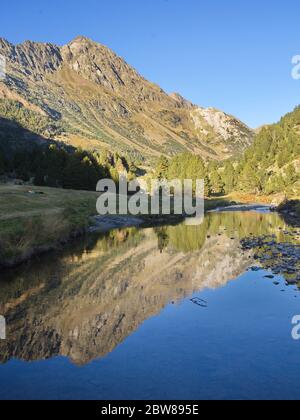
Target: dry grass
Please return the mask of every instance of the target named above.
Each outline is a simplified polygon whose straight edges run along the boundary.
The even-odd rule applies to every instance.
[[[18,186],[9,184],[0,185],[0,220],[4,218],[27,217],[33,214],[36,215],[44,215],[46,211],[52,211],[62,212],[69,207],[84,203],[90,203],[92,199],[95,209],[96,203],[97,193],[85,191],[77,191],[43,187],[23,186]],[[30,191],[37,193],[41,192],[43,194],[31,194]]]
[[[53,247],[63,239],[66,239],[76,232],[83,230],[87,225],[90,216],[96,213],[96,204],[97,194],[93,192],[78,191],[10,185],[0,185],[0,263],[4,263],[8,261],[20,260],[24,259],[38,249],[42,250]],[[44,194],[35,194],[29,193],[29,191],[41,192]]]
[[[67,220],[60,216],[51,216],[46,218],[36,217],[28,219],[24,219],[20,221],[13,219],[15,223],[14,229],[9,229],[1,233],[0,242],[0,262],[7,261],[22,260],[31,255],[34,250],[51,248],[60,240],[66,237],[70,232],[70,225]]]

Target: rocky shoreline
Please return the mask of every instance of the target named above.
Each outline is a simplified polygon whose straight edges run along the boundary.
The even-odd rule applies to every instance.
[[[261,266],[261,268],[272,271],[274,275],[279,275],[283,276],[288,284],[296,284],[300,283],[300,244],[294,244],[290,242],[277,242],[274,237],[262,236],[264,237],[258,237],[246,238],[240,242],[244,251],[254,250],[254,258]],[[260,267],[252,267],[253,272]],[[300,231],[296,233],[299,235]]]

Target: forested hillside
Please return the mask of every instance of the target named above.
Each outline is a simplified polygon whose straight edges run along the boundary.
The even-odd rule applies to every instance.
[[[256,137],[254,143],[245,153],[243,158],[236,168],[236,188],[245,191],[270,194],[280,192],[285,192],[289,194],[299,194],[300,190],[299,182],[300,176],[300,107],[297,107],[293,112],[288,114],[277,124],[263,128]]]
[[[194,155],[187,153],[180,154],[171,159],[161,157],[157,164],[155,172],[156,176],[171,179],[177,178],[182,179],[188,178],[195,179],[204,178],[206,186],[206,195],[212,195],[227,194],[235,191],[256,194],[269,194],[284,193],[288,196],[299,196],[300,192],[300,107],[297,107],[293,112],[288,114],[277,124],[265,127],[256,135],[253,145],[249,147],[239,160],[228,160],[224,162],[208,161]]]

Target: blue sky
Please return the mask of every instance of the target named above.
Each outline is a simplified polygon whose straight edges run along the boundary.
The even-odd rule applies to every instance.
[[[201,106],[213,106],[235,115],[253,127],[277,121],[280,117],[300,103],[300,80],[296,81],[291,76],[292,65],[291,60],[294,55],[300,55],[300,2],[296,0],[225,0],[206,1],[198,0],[73,0],[12,1],[1,3],[0,35],[16,44],[27,39],[65,44],[78,35],[85,35],[108,46],[124,58],[149,80],[157,83],[168,92],[177,92]]]

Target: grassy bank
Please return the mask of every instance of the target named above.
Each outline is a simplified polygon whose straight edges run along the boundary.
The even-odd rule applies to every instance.
[[[5,265],[14,265],[19,262],[25,260],[35,253],[44,251],[56,247],[58,243],[61,243],[83,232],[87,227],[89,220],[89,216],[95,214],[95,206],[97,194],[92,192],[64,190],[42,187],[35,187],[7,185],[0,185],[0,264]]]
[[[0,266],[12,266],[29,258],[34,254],[50,250],[85,232],[89,224],[89,217],[96,214],[96,201],[98,196],[97,192],[77,191],[43,187],[0,185]],[[179,216],[143,216],[145,224],[149,226],[158,224],[177,223],[183,218]],[[205,211],[232,204],[238,198],[235,196],[213,198],[205,201]],[[256,201],[252,199],[248,202]]]

